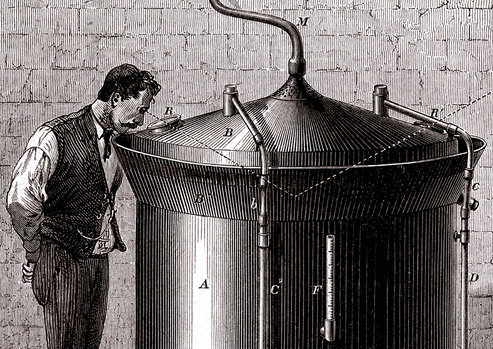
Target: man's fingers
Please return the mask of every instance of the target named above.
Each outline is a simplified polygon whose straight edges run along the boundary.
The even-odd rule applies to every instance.
[[[31,283],[33,278],[34,264],[32,263],[28,263],[26,264],[22,264],[22,282],[25,283]]]
[[[24,263],[22,270],[24,275],[32,275],[33,273],[33,269],[31,269],[28,265],[27,267]]]
[[[24,275],[22,277],[22,282],[25,283],[32,283],[32,276],[28,276]]]

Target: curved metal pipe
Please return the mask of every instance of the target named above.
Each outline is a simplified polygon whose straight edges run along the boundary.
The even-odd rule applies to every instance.
[[[474,162],[473,155],[474,149],[472,140],[469,134],[459,127],[456,132],[463,140],[465,142],[467,149],[467,165],[464,174],[465,181],[464,186],[464,200],[461,209],[461,228],[460,232],[461,252],[461,348],[468,349],[468,274],[468,246],[470,239],[469,220],[471,208],[469,203],[471,198],[472,182],[474,175]]]
[[[378,103],[383,108],[387,107],[419,120],[423,121],[439,128],[452,135],[457,135],[464,141],[467,151],[467,156],[466,167],[464,171],[464,187],[463,198],[461,206],[461,228],[459,237],[462,249],[461,247],[461,349],[468,349],[468,246],[470,239],[469,221],[471,208],[470,203],[471,198],[472,182],[474,175],[474,146],[471,136],[461,128],[453,124],[441,121],[422,113],[418,112],[385,99],[388,96],[387,87],[383,85],[375,85],[374,94],[379,93]],[[379,112],[386,113],[381,107],[376,107]]]
[[[269,348],[270,324],[270,304],[269,285],[270,275],[269,256],[270,236],[267,227],[268,222],[267,205],[268,167],[267,151],[264,142],[263,138],[256,126],[238,99],[238,94],[232,96],[232,103],[242,118],[253,137],[259,149],[261,158],[260,195],[258,221],[259,230],[258,235],[258,258],[259,272],[258,276],[259,284],[258,325],[258,349],[265,349]]]
[[[247,127],[259,149],[261,158],[260,193],[258,221],[259,230],[258,233],[258,279],[259,295],[258,302],[258,329],[257,338],[258,342],[257,347],[260,349],[267,349],[270,345],[269,341],[270,333],[270,290],[269,286],[270,278],[269,251],[270,243],[270,234],[267,228],[268,223],[267,204],[267,192],[269,171],[268,154],[263,137],[239,100],[236,85],[226,85],[223,94],[223,112],[224,116],[231,116],[239,113]]]
[[[306,72],[306,62],[303,55],[303,48],[301,36],[296,26],[292,23],[284,19],[275,16],[254,12],[235,9],[228,7],[223,4],[218,0],[209,0],[213,8],[220,13],[225,15],[264,23],[276,26],[287,32],[291,39],[292,45],[292,55],[288,63],[288,70],[290,75],[303,76]]]

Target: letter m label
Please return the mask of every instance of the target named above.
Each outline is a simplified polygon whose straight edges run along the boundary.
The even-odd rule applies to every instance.
[[[300,26],[307,26],[307,22],[310,17],[299,17],[298,24]]]

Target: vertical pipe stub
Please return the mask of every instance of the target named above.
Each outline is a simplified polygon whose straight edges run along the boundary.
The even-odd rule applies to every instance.
[[[384,117],[388,116],[388,111],[384,104],[385,100],[388,99],[388,89],[386,85],[382,84],[379,84],[374,86],[373,95],[373,112],[376,114],[380,116],[384,116]]]
[[[233,100],[234,97],[238,96],[237,86],[234,84],[228,84],[224,86],[223,97],[223,115],[227,117],[234,115],[238,113],[237,109],[234,105]]]

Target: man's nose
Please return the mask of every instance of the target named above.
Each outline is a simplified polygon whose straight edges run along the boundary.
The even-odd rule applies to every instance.
[[[140,126],[142,126],[144,121],[144,115],[143,113],[139,113],[137,117],[134,120],[134,122]]]

